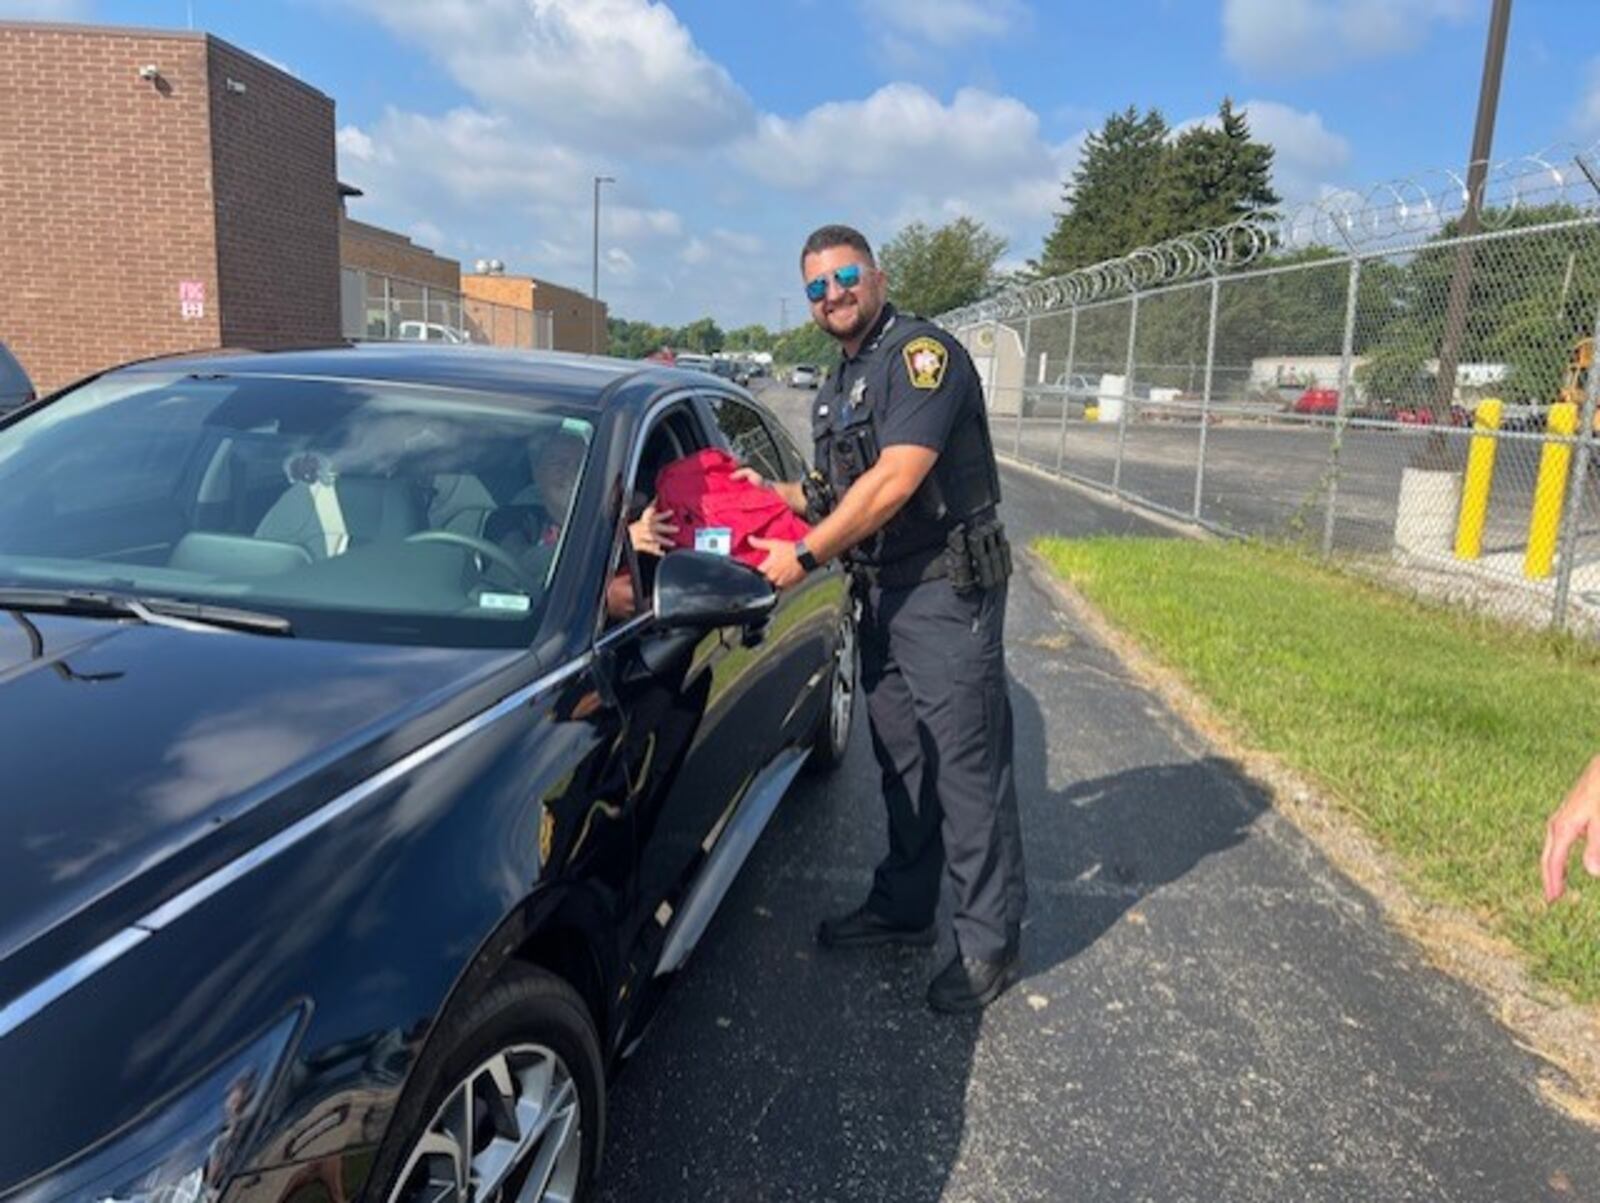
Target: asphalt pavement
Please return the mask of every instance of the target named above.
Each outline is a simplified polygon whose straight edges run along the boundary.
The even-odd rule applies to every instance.
[[[924,986],[951,951],[947,925],[936,951],[822,952],[812,941],[817,919],[860,901],[884,842],[881,800],[862,712],[847,760],[831,777],[802,776],[769,827],[642,1046],[614,1085],[602,1196],[605,1200],[984,1201],[1484,1201],[1600,1199],[1600,1140],[1541,1100],[1542,1063],[1517,1047],[1474,992],[1437,972],[1385,924],[1375,902],[1339,874],[1235,769],[1130,677],[1114,655],[1059,610],[1037,579],[1021,571],[1011,586],[1008,637],[1018,779],[1032,897],[1021,984],[981,1017],[937,1017],[923,1006]],[[1007,468],[1003,516],[1019,544],[1042,532],[1164,534],[1132,515]],[[795,426],[805,399],[774,388],[766,398]]]

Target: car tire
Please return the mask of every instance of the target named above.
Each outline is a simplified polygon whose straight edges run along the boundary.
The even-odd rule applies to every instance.
[[[848,751],[859,684],[858,617],[856,604],[852,601],[841,618],[834,638],[833,661],[829,668],[825,688],[825,700],[810,740],[811,753],[807,761],[807,770],[826,774],[839,766]]]
[[[570,985],[546,971],[519,965],[509,968],[478,997],[442,1020],[412,1075],[411,1083],[380,1150],[365,1198],[386,1203],[411,1203],[424,1197],[472,1203],[496,1193],[516,1199],[535,1175],[542,1175],[545,1185],[529,1195],[529,1203],[547,1198],[589,1200],[604,1142],[605,1082],[599,1040],[586,1004]],[[465,1162],[499,1166],[508,1139],[518,1145],[497,1180],[462,1186],[459,1132],[470,1127]],[[455,1121],[470,1106],[472,1125]],[[450,1190],[445,1172],[454,1170],[457,1189]],[[539,1116],[524,1127],[523,1116]],[[453,1145],[456,1155],[439,1151]],[[483,1155],[494,1144],[494,1155]]]

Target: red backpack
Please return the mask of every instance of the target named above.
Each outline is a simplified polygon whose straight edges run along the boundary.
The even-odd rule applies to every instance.
[[[721,449],[708,449],[669,463],[657,474],[657,509],[670,511],[679,529],[674,545],[682,550],[696,547],[696,530],[726,529],[731,537],[730,556],[749,566],[759,567],[767,553],[750,545],[750,537],[795,541],[804,538],[810,528],[774,490],[730,479],[740,463]]]

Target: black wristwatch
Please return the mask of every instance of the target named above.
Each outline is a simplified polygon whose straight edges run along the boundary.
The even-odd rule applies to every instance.
[[[801,567],[809,574],[819,567],[817,559],[802,540],[795,543],[795,552],[796,558]]]

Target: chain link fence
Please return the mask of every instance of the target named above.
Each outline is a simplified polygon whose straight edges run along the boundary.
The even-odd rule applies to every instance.
[[[1590,369],[1600,316],[1600,189],[1580,152],[1571,171],[1539,158],[1491,171],[1475,233],[1466,236],[1449,196],[1389,185],[1382,205],[1250,219],[1015,291],[940,320],[966,342],[984,374],[997,450],[1019,462],[1105,490],[1223,534],[1290,541],[1358,565],[1401,587],[1526,623],[1600,632],[1600,472],[1595,415],[1600,377]]]
[[[466,296],[451,290],[378,273],[344,268],[341,281],[342,325],[345,338],[372,341],[425,341],[534,349],[552,349],[554,313],[548,310],[529,310]]]

